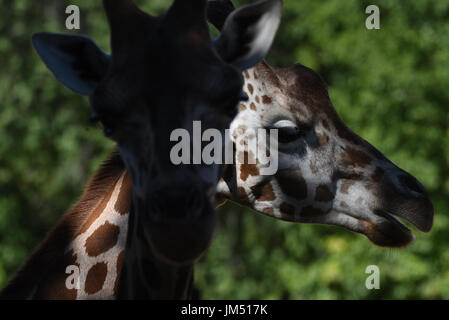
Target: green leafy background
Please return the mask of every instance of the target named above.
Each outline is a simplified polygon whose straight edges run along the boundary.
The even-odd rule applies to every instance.
[[[213,244],[196,269],[196,284],[203,299],[449,299],[449,89],[449,0],[410,1],[390,0],[363,1],[357,0],[284,0],[284,14],[280,31],[267,60],[275,66],[288,66],[298,61],[320,73],[330,86],[330,95],[337,110],[347,125],[374,145],[395,163],[418,178],[430,192],[435,205],[434,227],[429,234],[417,234],[417,242],[404,249],[384,249],[373,246],[365,237],[331,226],[303,225],[277,221],[232,204],[220,208],[220,225]],[[87,123],[90,113],[87,99],[74,94],[57,82],[32,49],[30,38],[34,31],[65,32],[66,6],[74,3],[81,8],[81,33],[88,34],[105,50],[109,51],[109,32],[100,1],[84,0],[69,1],[53,0],[32,1],[24,0],[0,0],[0,148],[0,288],[4,285],[63,214],[79,197],[84,185],[113,147],[98,128]],[[381,11],[381,30],[365,29],[365,8],[372,3],[378,5]],[[366,290],[366,267],[373,264],[381,269],[380,290]],[[153,13],[162,12],[171,2],[166,0],[136,1],[141,7]]]

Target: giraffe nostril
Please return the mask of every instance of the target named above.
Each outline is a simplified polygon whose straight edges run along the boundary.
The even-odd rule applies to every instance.
[[[424,189],[418,181],[414,178],[410,176],[406,175],[403,175],[398,178],[402,185],[408,189],[409,190],[421,194],[425,192]]]

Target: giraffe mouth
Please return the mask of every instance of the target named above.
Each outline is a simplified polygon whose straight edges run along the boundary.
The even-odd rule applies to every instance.
[[[416,239],[411,230],[391,213],[383,210],[375,210],[376,217],[381,217],[380,221],[375,222],[367,220],[363,220],[361,223],[365,232],[362,232],[367,236],[370,241],[379,246],[384,247],[398,248],[407,246],[413,242]]]
[[[398,219],[394,217],[392,213],[389,213],[385,211],[379,210],[377,210],[375,211],[376,215],[380,216],[387,220],[391,223],[395,225],[400,229],[401,229],[405,232],[411,232],[411,230],[403,223]]]

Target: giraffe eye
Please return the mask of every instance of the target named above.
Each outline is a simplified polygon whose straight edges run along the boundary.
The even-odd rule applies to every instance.
[[[272,129],[277,129],[278,131],[278,139],[279,143],[286,144],[297,140],[305,135],[307,130],[301,126],[298,125],[288,120],[281,120],[272,126]]]
[[[278,141],[281,143],[288,143],[296,140],[301,136],[301,132],[299,128],[297,127],[285,127],[281,128],[278,128]]]

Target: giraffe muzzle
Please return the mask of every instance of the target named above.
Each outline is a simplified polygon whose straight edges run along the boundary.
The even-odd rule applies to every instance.
[[[366,220],[361,223],[367,237],[374,243],[380,246],[391,247],[403,247],[409,245],[414,241],[415,237],[410,229],[397,218],[402,219],[411,224],[422,232],[428,232],[431,230],[433,223],[434,208],[432,202],[427,196],[423,195],[419,197],[408,198],[401,196],[391,194],[390,198],[382,208],[374,210],[375,218],[375,222]]]
[[[195,263],[203,254],[211,244],[215,231],[217,220],[217,215],[211,204],[207,204],[195,218],[190,217],[182,219],[174,218],[169,215],[162,219],[155,220],[149,219],[147,229],[147,237],[154,253],[158,256],[159,259],[169,264],[180,265],[186,265]]]
[[[183,265],[194,263],[206,250],[212,241],[216,226],[217,218],[214,208],[208,198],[207,194],[200,183],[192,183],[193,180],[186,180],[183,182],[179,182],[168,187],[163,187],[153,192],[149,202],[149,211],[144,222],[148,240],[153,250],[158,256],[158,258],[170,264]]]

